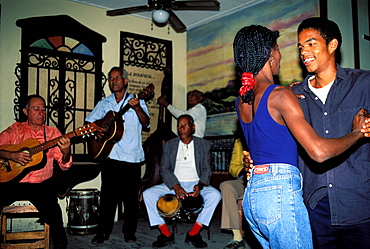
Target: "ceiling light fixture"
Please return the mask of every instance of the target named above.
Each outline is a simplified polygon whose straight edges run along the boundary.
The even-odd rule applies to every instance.
[[[169,13],[166,11],[162,9],[157,9],[159,10],[154,10],[152,13],[152,17],[155,22],[159,23],[163,23],[167,22],[167,21],[169,17]]]

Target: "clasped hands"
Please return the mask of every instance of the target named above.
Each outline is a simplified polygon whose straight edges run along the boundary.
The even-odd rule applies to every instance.
[[[361,126],[360,132],[361,131],[363,133],[364,137],[370,137],[370,115],[366,109],[362,108],[361,108],[359,112],[356,115],[360,116],[360,122],[363,122]]]

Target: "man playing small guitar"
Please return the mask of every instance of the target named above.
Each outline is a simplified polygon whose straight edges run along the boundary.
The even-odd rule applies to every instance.
[[[33,170],[24,177],[16,181],[1,183],[0,187],[1,191],[0,198],[0,210],[4,205],[8,205],[17,200],[29,200],[39,211],[41,217],[44,222],[50,225],[51,235],[54,246],[54,248],[67,248],[67,237],[64,229],[61,210],[57,200],[57,195],[55,186],[50,179],[53,173],[53,163],[55,160],[61,169],[66,170],[71,167],[72,163],[70,138],[62,136],[57,142],[57,146],[49,148],[44,159],[41,169]],[[45,142],[61,136],[61,134],[57,128],[44,125],[46,113],[45,99],[38,95],[31,95],[27,97],[26,104],[22,111],[29,119],[25,122],[16,122],[1,133],[0,134],[0,145],[16,145],[30,138],[35,139],[39,142]],[[16,162],[24,166],[30,163],[33,159],[31,155],[25,151],[12,151],[0,150],[0,158]],[[2,171],[10,170],[7,165],[1,168]]]
[[[100,101],[98,103],[85,121],[91,123],[95,123],[99,126],[97,142],[94,144],[99,144],[104,147],[110,141],[114,140],[112,148],[102,162],[101,181],[100,208],[97,235],[90,241],[94,244],[100,244],[109,238],[113,228],[115,212],[118,203],[123,200],[124,208],[124,222],[122,230],[126,244],[136,241],[135,233],[137,228],[138,216],[138,194],[140,186],[141,170],[141,165],[144,160],[144,152],[142,146],[142,138],[141,133],[143,128],[148,128],[150,123],[148,110],[144,100],[135,97],[126,91],[128,84],[128,75],[126,71],[118,67],[113,67],[108,74],[109,84],[112,94]],[[102,148],[98,148],[99,156]],[[117,138],[111,138],[118,134]],[[102,139],[103,143],[99,143]]]

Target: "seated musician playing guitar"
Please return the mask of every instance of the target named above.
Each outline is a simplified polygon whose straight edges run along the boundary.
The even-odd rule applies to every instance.
[[[174,236],[169,230],[164,220],[158,212],[157,207],[157,202],[164,194],[175,194],[177,199],[184,199],[190,196],[197,197],[201,194],[204,200],[204,206],[191,230],[186,235],[185,242],[199,248],[207,247],[207,243],[201,238],[200,231],[203,226],[208,226],[215,210],[221,198],[220,192],[213,187],[209,186],[212,173],[211,164],[210,143],[206,140],[193,136],[195,127],[193,118],[189,115],[185,114],[178,117],[178,132],[179,136],[168,141],[163,146],[163,153],[160,168],[160,172],[164,183],[151,187],[143,192],[143,197],[148,213],[150,224],[152,226],[158,226],[161,233],[156,241],[153,242],[153,247],[157,248],[164,247],[175,242]]]
[[[38,95],[31,95],[27,97],[26,104],[23,111],[28,118],[27,122],[16,122],[1,133],[0,134],[0,158],[8,163],[2,163],[0,173],[12,171],[11,163],[14,163],[14,167],[25,167],[36,159],[30,153],[25,150],[9,151],[1,149],[5,144],[6,146],[19,144],[25,141],[36,140],[39,142],[45,142],[60,137],[56,142],[55,147],[49,148],[40,164],[28,168],[23,172],[27,175],[22,174],[10,181],[0,183],[1,194],[0,195],[0,211],[4,205],[8,205],[18,200],[29,200],[38,210],[43,221],[50,225],[52,241],[55,248],[66,248],[68,243],[63,223],[61,210],[57,200],[57,194],[55,186],[52,182],[51,178],[53,173],[53,162],[56,161],[62,170],[66,170],[71,167],[72,163],[70,141],[69,137],[63,137],[57,128],[44,125],[46,113],[45,99]]]
[[[117,205],[123,201],[124,209],[124,222],[122,230],[125,243],[131,243],[136,241],[135,233],[137,228],[138,218],[139,213],[138,206],[138,195],[141,182],[141,166],[144,159],[144,152],[142,146],[142,138],[141,133],[143,128],[148,128],[150,123],[148,110],[144,100],[135,97],[126,91],[128,84],[128,75],[126,71],[118,67],[113,67],[108,74],[109,84],[112,94],[100,101],[98,103],[85,121],[88,122],[93,122],[104,127],[98,128],[98,138],[90,142],[89,151],[97,151],[99,155],[93,155],[95,159],[104,159],[102,162],[101,181],[100,208],[97,235],[92,239],[91,243],[96,244],[102,244],[104,240],[108,240],[113,228],[115,213]],[[101,148],[90,148],[94,146],[101,146]],[[124,119],[124,132],[122,123]],[[118,119],[114,117],[118,115]]]

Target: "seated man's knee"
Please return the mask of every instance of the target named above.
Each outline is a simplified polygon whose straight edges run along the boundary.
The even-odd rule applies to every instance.
[[[227,180],[229,181],[225,181],[220,184],[220,187],[221,193],[229,192],[232,191],[230,192],[234,192],[236,191],[233,185],[232,186],[232,181],[234,180]]]

